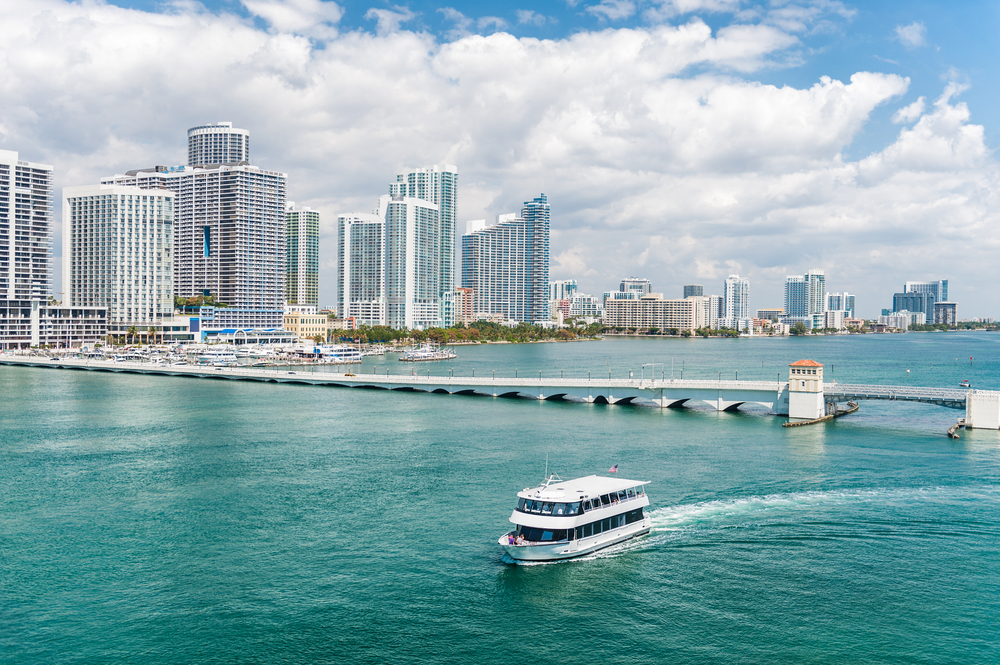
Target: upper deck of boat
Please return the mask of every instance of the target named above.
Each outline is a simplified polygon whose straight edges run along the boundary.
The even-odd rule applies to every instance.
[[[558,479],[550,479],[533,488],[526,488],[516,495],[521,498],[532,499],[577,501],[590,497],[598,496],[631,488],[638,488],[650,482],[614,477],[591,475],[584,477],[565,481]]]

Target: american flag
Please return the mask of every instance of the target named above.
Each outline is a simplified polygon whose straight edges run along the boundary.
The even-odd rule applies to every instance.
[[[618,467],[617,463],[616,465],[612,466],[608,471],[610,473],[617,473]]]

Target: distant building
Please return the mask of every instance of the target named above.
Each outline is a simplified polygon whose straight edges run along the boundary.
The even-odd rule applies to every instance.
[[[63,348],[77,348],[105,341],[108,329],[107,308],[73,307],[58,305],[49,305],[39,299],[29,300],[0,299],[0,351],[13,350],[44,346]]]
[[[283,329],[292,333],[299,339],[311,339],[318,336],[325,340],[328,332],[328,317],[318,313],[315,306],[300,306],[293,305],[286,307],[284,315]]]
[[[568,316],[572,317],[595,318],[601,318],[604,313],[604,309],[602,299],[588,294],[575,294],[569,301],[569,312]]]
[[[500,215],[496,224],[487,227],[482,219],[472,223],[462,238],[462,285],[473,289],[474,309],[477,314],[503,314],[505,318],[520,322],[546,321],[549,317],[548,306],[551,290],[548,278],[549,256],[549,221],[547,196],[542,195],[525,203],[519,215],[512,213]]]
[[[854,317],[855,307],[855,296],[845,292],[843,293],[826,293],[826,310],[839,310],[849,312],[850,317]]]
[[[337,245],[338,267],[337,310],[342,318],[356,318],[362,326],[386,325],[385,246],[385,220],[380,213],[346,213],[337,216]]]
[[[752,329],[752,319],[749,312],[749,280],[736,275],[729,275],[724,284],[724,313],[720,318],[719,325],[732,329],[741,331],[748,328]]]
[[[0,149],[0,299],[23,300],[45,300],[52,294],[53,166],[20,160],[17,152]]]
[[[904,284],[903,294],[921,294],[925,295],[923,311],[925,312],[928,321],[932,321],[935,319],[934,308],[935,303],[941,301],[948,301],[948,279],[928,282],[908,281]],[[896,307],[896,294],[894,294],[894,310],[899,311]],[[907,308],[911,311],[916,311],[912,308]]]
[[[455,305],[456,323],[467,325],[475,321],[474,297],[474,292],[472,288],[457,286],[455,289]]]
[[[665,300],[660,293],[648,293],[639,299],[613,299],[608,301],[604,314],[603,322],[606,326],[627,328],[668,330],[673,329],[694,331],[696,327],[696,308],[694,299]]]
[[[167,190],[150,190],[132,186],[108,185],[94,185],[63,188],[63,290],[66,304],[72,307],[100,308],[107,310],[108,332],[116,336],[124,336],[132,326],[145,334],[150,326],[159,329],[164,320],[172,317],[174,308],[173,267],[174,228],[174,192]]]
[[[934,304],[934,324],[943,324],[953,326],[957,324],[957,302],[939,301]]]
[[[704,295],[702,285],[693,285],[685,285],[683,288],[683,297],[686,298],[692,296],[697,296],[699,297]]]
[[[934,313],[934,305],[935,301],[934,294],[927,292],[904,292],[893,293],[893,302],[892,313],[905,312],[923,312],[929,321],[933,321]]]
[[[650,280],[644,278],[630,277],[623,280],[620,284],[619,292],[631,292],[639,294],[639,298],[650,293],[652,289]]]
[[[215,164],[226,164],[249,163],[249,131],[232,127],[232,122],[220,122],[193,127],[188,130],[188,159],[187,164],[192,167]]]
[[[292,201],[286,209],[285,245],[286,249],[286,303],[318,306],[319,288],[319,254],[320,220],[319,212],[307,207],[297,208]]]
[[[905,310],[888,315],[883,315],[878,318],[877,323],[891,329],[896,329],[906,331],[911,324],[911,313]]]
[[[576,279],[570,279],[568,280],[558,280],[550,281],[549,292],[549,300],[569,300],[577,291],[578,288]]]
[[[766,320],[770,320],[775,321],[781,318],[785,315],[785,310],[781,308],[772,308],[770,309],[760,309],[756,310],[756,318]]]

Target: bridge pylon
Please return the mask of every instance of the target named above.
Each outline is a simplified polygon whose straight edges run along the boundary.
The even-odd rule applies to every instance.
[[[813,360],[800,360],[789,365],[789,409],[788,413],[790,420],[814,420],[824,416],[826,408],[823,381],[823,365]]]

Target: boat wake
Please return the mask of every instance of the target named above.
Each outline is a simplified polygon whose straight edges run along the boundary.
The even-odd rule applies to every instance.
[[[650,508],[648,514],[653,522],[650,535],[636,538],[579,558],[552,562],[524,562],[509,560],[504,554],[504,562],[522,565],[544,565],[594,560],[619,556],[624,553],[661,547],[696,545],[711,532],[734,529],[750,529],[776,523],[805,525],[828,523],[837,507],[861,507],[867,505],[881,511],[911,507],[921,504],[959,504],[969,502],[983,502],[987,504],[1000,504],[1000,487],[944,487],[851,489],[763,495]],[[994,522],[988,526],[991,530],[997,528]]]

